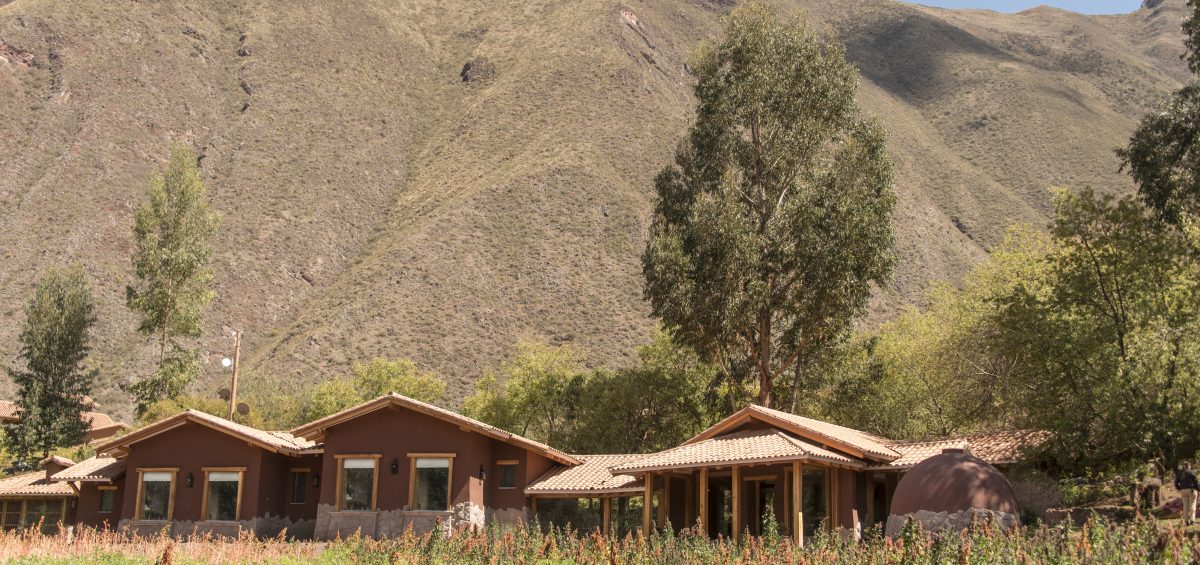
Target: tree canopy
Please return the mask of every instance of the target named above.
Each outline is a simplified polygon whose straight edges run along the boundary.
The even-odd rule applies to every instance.
[[[195,154],[190,149],[179,146],[172,149],[169,162],[163,173],[152,180],[148,192],[148,198],[135,212],[133,229],[135,248],[132,259],[137,282],[127,287],[127,305],[141,317],[138,331],[156,340],[158,348],[158,367],[155,373],[127,387],[137,400],[139,414],[155,401],[178,396],[198,372],[197,355],[176,341],[177,337],[195,337],[201,334],[204,309],[215,295],[210,286],[212,274],[209,264],[212,253],[209,241],[216,231],[219,221],[218,214],[210,210]]]
[[[701,50],[693,65],[698,103],[695,122],[676,152],[675,160],[654,181],[658,199],[649,242],[642,258],[646,294],[654,313],[681,343],[693,348],[735,381],[756,376],[759,403],[770,406],[776,377],[847,335],[853,319],[864,311],[872,286],[886,281],[894,262],[892,166],[885,152],[883,128],[863,116],[855,101],[857,75],[837,41],[811,33],[799,19],[782,17],[764,4],[753,3],[734,10],[725,20],[724,39]]]
[[[20,345],[20,364],[8,371],[18,389],[16,402],[20,420],[6,426],[5,441],[8,450],[18,461],[28,464],[47,456],[56,448],[81,444],[90,425],[82,417],[98,371],[87,366],[92,328],[96,320],[91,290],[82,268],[75,267],[65,272],[50,269],[37,283],[33,296],[25,307],[26,322],[18,338]]]

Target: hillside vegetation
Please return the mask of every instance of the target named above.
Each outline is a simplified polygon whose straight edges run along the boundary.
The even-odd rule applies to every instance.
[[[123,302],[131,268],[131,213],[174,142],[197,149],[213,206],[225,218],[214,243],[217,298],[206,320],[201,390],[209,391],[226,378],[218,361],[232,352],[234,328],[244,330],[243,357],[250,376],[270,374],[309,384],[349,372],[351,362],[405,356],[446,378],[450,398],[461,398],[483,370],[509,355],[518,339],[577,344],[595,365],[628,363],[654,329],[642,296],[641,259],[653,202],[652,177],[669,159],[692,111],[687,54],[716,33],[728,2],[692,0],[610,2],[369,0],[308,2],[0,0],[0,353],[6,366],[15,358],[22,307],[40,271],[77,261],[87,267],[97,299],[97,349],[104,409],[127,414],[128,401],[114,383],[149,371],[152,353]],[[1094,17],[1041,8],[1015,15],[931,9],[884,0],[794,1],[818,27],[838,36],[862,74],[861,103],[885,123],[897,168],[899,267],[893,284],[877,293],[870,323],[889,318],[902,304],[920,301],[932,281],[955,280],[987,254],[1011,223],[1045,224],[1051,211],[1050,185],[1092,186],[1105,193],[1131,190],[1112,151],[1126,142],[1138,118],[1186,78],[1179,35],[1183,1],[1167,0],[1129,15]]]

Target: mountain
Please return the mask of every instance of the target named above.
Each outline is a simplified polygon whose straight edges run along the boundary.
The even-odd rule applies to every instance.
[[[595,365],[627,363],[653,327],[641,295],[640,259],[653,205],[652,180],[687,127],[692,105],[687,58],[700,42],[715,38],[730,1],[670,0],[613,2],[372,0],[342,1],[13,0],[0,6],[0,361],[14,360],[23,304],[40,270],[73,262],[86,265],[101,307],[95,358],[105,377],[97,398],[110,411],[127,414],[129,404],[114,383],[148,371],[153,354],[123,303],[130,267],[132,211],[174,142],[196,147],[214,207],[224,216],[214,255],[218,297],[207,316],[200,390],[209,393],[227,378],[218,361],[232,351],[232,329],[245,331],[246,379],[277,374],[300,386],[345,372],[351,363],[374,356],[407,357],[444,376],[455,399],[468,392],[480,372],[504,359],[519,338],[576,344]],[[838,36],[862,74],[860,103],[887,126],[897,171],[900,265],[893,284],[877,293],[869,325],[916,301],[933,280],[953,281],[988,252],[1011,222],[1045,223],[1050,211],[1047,186],[1091,186],[1115,193],[1132,189],[1112,151],[1126,141],[1138,118],[1186,79],[1181,43],[1182,0],[1159,1],[1127,16],[1086,16],[1042,7],[1019,14],[934,9],[884,0],[794,1],[817,30]]]

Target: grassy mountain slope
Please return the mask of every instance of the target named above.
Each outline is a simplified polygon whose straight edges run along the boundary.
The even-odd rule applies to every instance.
[[[118,412],[128,408],[113,383],[147,370],[150,353],[124,306],[132,209],[173,141],[198,149],[215,208],[225,216],[215,254],[218,297],[207,320],[202,391],[225,379],[217,361],[232,349],[231,329],[243,329],[249,371],[314,383],[371,356],[408,357],[443,375],[457,398],[521,338],[578,344],[595,364],[625,362],[652,327],[641,299],[640,258],[653,198],[651,180],[686,127],[692,105],[685,57],[700,41],[714,37],[727,4],[697,0],[609,2],[493,1],[231,2],[16,0],[0,7],[0,256],[0,350],[6,363],[15,357],[21,305],[40,269],[77,260],[88,266],[102,308],[97,355],[106,379],[100,401]],[[1090,185],[1117,192],[1130,189],[1111,153],[1130,133],[1139,115],[1181,82],[1180,0],[1125,16],[1089,17],[1044,8],[1016,15],[930,9],[883,0],[796,1],[817,27],[838,35],[863,73],[861,103],[887,125],[898,170],[900,244],[903,260],[894,285],[878,293],[874,320],[919,297],[931,280],[953,280],[985,254],[1011,222],[1045,223],[1050,184]]]

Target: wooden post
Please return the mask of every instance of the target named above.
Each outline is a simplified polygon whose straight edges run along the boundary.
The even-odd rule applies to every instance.
[[[801,463],[797,461],[793,463],[792,500],[792,525],[793,541],[797,547],[803,547],[804,543],[803,530],[803,468]]]
[[[741,509],[741,480],[740,467],[735,464],[732,468],[732,523],[733,527],[732,538],[735,542],[740,540],[742,522]]]
[[[643,516],[642,525],[643,535],[650,536],[651,528],[651,516],[653,493],[653,473],[648,471],[644,476],[644,489]]]
[[[866,482],[866,517],[864,527],[866,529],[874,526],[875,522],[875,512],[874,508],[875,496],[875,479],[873,475],[868,475]]]
[[[685,487],[683,499],[684,504],[683,523],[679,527],[687,528],[692,527],[693,511],[693,506],[692,497],[695,491],[693,487],[693,479],[690,473],[685,480]]]
[[[237,404],[238,375],[240,351],[241,330],[235,331],[235,348],[232,366],[232,380],[230,392],[228,415],[228,420],[233,420]]]
[[[698,499],[699,514],[697,519],[700,531],[703,535],[707,536],[710,530],[708,522],[708,490],[709,484],[708,474],[709,468],[705,467],[700,469],[699,488],[699,501]]]
[[[608,536],[610,528],[611,516],[611,497],[606,497],[602,499],[602,523],[601,532],[604,536]]]

